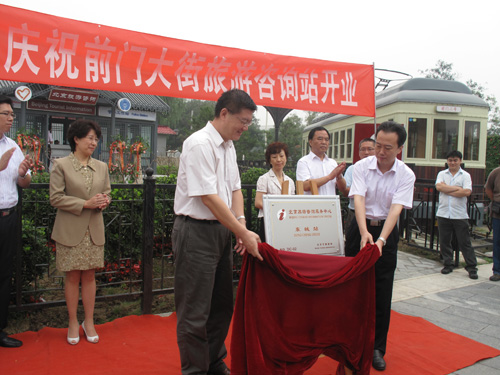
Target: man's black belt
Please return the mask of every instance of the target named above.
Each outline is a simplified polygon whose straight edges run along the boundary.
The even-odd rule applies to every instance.
[[[367,226],[378,227],[383,226],[385,222],[385,220],[378,220],[366,219]]]
[[[219,224],[221,223],[217,220],[206,220],[196,219],[189,216],[179,215],[178,217],[186,221],[191,221],[202,224],[208,224],[210,225]]]
[[[0,217],[8,216],[16,210],[17,206],[14,206],[14,207],[6,209],[0,209]]]

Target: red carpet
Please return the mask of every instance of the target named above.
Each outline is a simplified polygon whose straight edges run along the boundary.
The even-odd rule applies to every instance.
[[[72,346],[66,343],[66,329],[45,328],[38,332],[26,332],[12,336],[23,341],[25,345],[18,349],[0,348],[0,374],[35,375],[107,374],[132,375],[180,374],[180,365],[175,333],[175,314],[165,318],[150,315],[125,317],[97,327],[102,341],[96,345],[87,342],[83,337],[78,345]],[[372,371],[372,375],[427,375],[448,374],[458,369],[471,365],[479,360],[500,355],[500,351],[469,339],[442,329],[422,319],[404,315],[393,312],[389,336],[387,360],[387,370],[383,372]],[[306,375],[320,375],[335,374],[336,364],[333,360],[322,356]],[[230,364],[230,358],[225,362]],[[227,342],[228,349],[231,343]]]

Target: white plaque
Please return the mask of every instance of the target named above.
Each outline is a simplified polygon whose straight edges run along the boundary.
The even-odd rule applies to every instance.
[[[298,195],[263,195],[263,207],[266,239],[267,243],[279,250],[315,254],[344,255],[344,244],[339,196],[334,195],[330,196],[310,195],[306,196]]]

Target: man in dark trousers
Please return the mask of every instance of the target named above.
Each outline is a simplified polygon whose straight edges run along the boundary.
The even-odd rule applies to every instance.
[[[397,155],[401,153],[406,137],[406,129],[401,125],[392,121],[382,122],[376,131],[375,156],[371,156],[359,161],[354,165],[353,180],[350,190],[349,197],[354,199],[356,221],[353,221],[346,234],[346,256],[354,256],[368,243],[375,243],[380,250],[381,256],[375,265],[376,303],[376,322],[373,367],[380,372],[386,368],[384,357],[386,351],[387,337],[390,322],[391,304],[394,276],[397,260],[397,246],[399,239],[398,229],[396,225],[403,208],[412,209],[415,175],[404,163],[397,159]]]
[[[0,347],[20,347],[22,342],[7,336],[3,330],[7,327],[8,309],[10,298],[10,288],[14,265],[13,260],[18,239],[16,238],[18,226],[17,206],[18,200],[18,193],[17,186],[24,188],[28,187],[31,181],[29,170],[32,161],[29,156],[24,157],[18,145],[11,139],[6,136],[12,126],[15,116],[12,107],[12,99],[0,95],[0,215]]]
[[[227,354],[224,342],[228,332],[233,310],[233,291],[232,232],[237,237],[236,251],[242,255],[245,251],[261,260],[258,250],[259,235],[246,229],[240,178],[233,141],[238,140],[251,124],[256,106],[248,94],[241,90],[233,89],[221,95],[215,107],[215,118],[185,140],[180,160],[174,207],[176,217],[172,234],[172,240],[175,259],[175,301],[177,317],[177,338],[181,360],[182,374],[198,374],[229,375],[230,371],[223,360]]]

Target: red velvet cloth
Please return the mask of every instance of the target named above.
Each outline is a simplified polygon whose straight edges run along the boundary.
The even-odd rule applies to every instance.
[[[366,245],[355,258],[296,253],[276,250],[265,242],[258,246],[264,262],[250,256],[244,256],[234,313],[231,346],[231,374],[236,375],[269,375],[301,374],[313,365],[322,353],[354,369],[356,374],[369,374],[372,359],[375,324],[375,304],[374,265],[380,255],[376,245]]]

